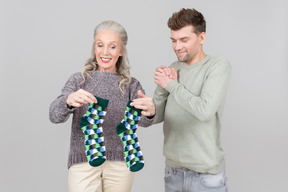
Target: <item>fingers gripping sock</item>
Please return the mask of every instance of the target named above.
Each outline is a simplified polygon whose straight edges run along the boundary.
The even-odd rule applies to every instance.
[[[136,132],[138,125],[139,119],[140,121],[141,110],[135,108],[131,106],[130,105],[131,101],[129,101],[127,105],[124,118],[121,122],[117,127],[117,133],[120,138],[121,138],[124,148],[124,153],[126,164],[130,171],[134,172],[138,171],[142,169],[144,165],[144,161],[142,152],[139,144],[138,139]]]
[[[97,97],[96,96],[97,102],[98,100],[97,104],[90,104],[88,110],[87,110],[85,115],[81,117],[80,126],[85,136],[85,143],[86,153],[87,159],[90,165],[95,167],[100,165],[106,161],[106,153],[104,140],[102,124],[104,120],[106,113],[109,100],[104,99]]]

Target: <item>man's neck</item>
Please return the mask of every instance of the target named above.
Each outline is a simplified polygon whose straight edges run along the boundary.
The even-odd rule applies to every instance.
[[[191,65],[199,62],[205,58],[206,56],[206,54],[202,51],[196,55],[195,54],[195,58],[194,56],[189,62],[185,62],[182,64],[187,65]]]

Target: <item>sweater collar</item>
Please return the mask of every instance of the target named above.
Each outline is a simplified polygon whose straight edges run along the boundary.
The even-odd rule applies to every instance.
[[[211,60],[211,56],[207,55],[202,59],[202,60],[196,63],[189,65],[184,65],[183,62],[178,62],[181,64],[181,68],[184,68],[189,69],[194,68],[198,66],[202,65],[208,61],[210,58]]]
[[[97,77],[101,76],[99,77],[108,78],[115,78],[115,77],[119,78],[120,75],[116,73],[107,72],[99,71],[94,71],[90,73],[90,75],[92,78],[97,76]]]

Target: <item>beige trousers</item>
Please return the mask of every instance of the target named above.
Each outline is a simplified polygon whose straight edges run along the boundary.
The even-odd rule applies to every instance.
[[[119,161],[105,161],[101,166],[95,167],[90,166],[88,162],[84,163],[76,164],[72,165],[69,169],[68,176],[68,182],[69,192],[100,192],[102,186],[102,192],[130,192],[133,183],[134,177],[134,173],[130,171],[127,167],[125,162]]]

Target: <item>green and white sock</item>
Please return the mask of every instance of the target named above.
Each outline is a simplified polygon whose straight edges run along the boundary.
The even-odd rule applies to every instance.
[[[100,165],[106,161],[106,152],[104,140],[102,124],[104,120],[106,113],[109,100],[104,99],[97,97],[96,96],[97,102],[98,100],[97,104],[90,104],[88,110],[87,110],[85,115],[81,117],[80,126],[85,136],[85,142],[86,154],[88,161],[90,165],[95,167]]]
[[[124,147],[124,152],[126,164],[130,171],[134,172],[138,171],[142,169],[144,165],[144,161],[142,152],[139,144],[138,139],[136,132],[140,118],[141,114],[141,110],[137,109],[129,104],[133,101],[129,101],[127,105],[124,118],[121,122],[116,128],[118,136],[120,137]]]

